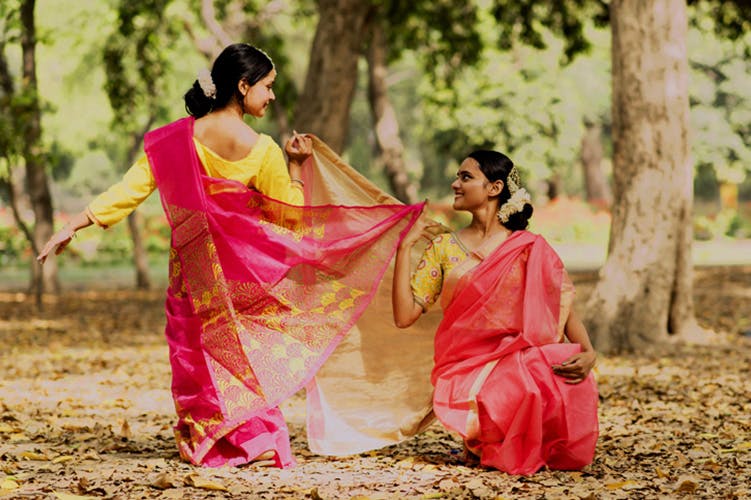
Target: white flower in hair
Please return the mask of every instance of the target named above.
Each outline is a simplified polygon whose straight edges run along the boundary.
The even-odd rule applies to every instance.
[[[517,188],[510,198],[505,202],[497,212],[497,216],[500,222],[504,224],[507,222],[512,214],[522,211],[526,203],[531,203],[531,198],[528,192],[523,188]]]
[[[204,68],[205,69],[200,70],[197,76],[197,80],[201,89],[206,97],[213,100],[216,96],[216,87],[214,83],[209,70]]]

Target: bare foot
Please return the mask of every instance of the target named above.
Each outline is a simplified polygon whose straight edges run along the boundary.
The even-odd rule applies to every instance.
[[[275,457],[275,453],[272,449],[262,453],[250,461],[247,465],[255,467],[263,467],[274,466],[276,463]]]

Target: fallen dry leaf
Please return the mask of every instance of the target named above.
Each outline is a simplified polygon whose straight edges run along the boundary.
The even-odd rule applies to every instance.
[[[123,439],[129,440],[133,437],[131,429],[129,424],[127,420],[124,420],[121,427],[120,433],[120,437],[125,438]]]
[[[679,478],[676,483],[676,487],[674,489],[675,492],[682,493],[695,493],[700,483],[695,478],[689,477],[684,477]]]
[[[599,498],[668,498],[693,495],[705,498],[751,498],[747,479],[751,464],[751,403],[748,399],[748,368],[751,364],[751,340],[726,335],[710,345],[662,345],[630,355],[599,356],[597,374],[600,393],[600,436],[594,462],[581,471],[543,471],[528,477],[511,476],[464,462],[462,439],[437,424],[399,445],[347,457],[321,457],[309,451],[305,437],[305,395],[298,393],[280,405],[288,421],[296,468],[285,470],[255,467],[200,469],[180,460],[172,433],[175,417],[170,391],[169,353],[164,340],[164,291],[90,290],[45,297],[45,312],[39,313],[25,294],[0,294],[0,331],[8,348],[0,354],[0,443],[0,470],[11,489],[0,489],[0,497],[13,498],[27,487],[55,499],[54,490],[70,499],[91,498],[250,498],[265,500],[325,499],[367,497],[374,499],[412,498],[456,500],[462,498],[560,498],[588,500]],[[751,309],[751,267],[697,269],[695,286],[697,318],[703,326],[733,331]],[[583,305],[596,279],[596,273],[571,273]],[[221,488],[207,490],[184,481],[192,473],[200,485],[202,479]],[[39,454],[48,460],[36,460],[22,453]]]
[[[87,496],[77,495],[69,493],[64,492],[54,491],[55,497],[59,500],[98,500],[99,497],[93,496]]]
[[[19,486],[19,485],[14,479],[10,478],[4,478],[0,483],[0,490],[6,490],[4,491],[14,490],[20,487]]]
[[[202,489],[220,491],[227,491],[227,487],[222,484],[206,479],[202,477],[197,473],[190,473],[184,477],[184,483],[189,486]]]
[[[0,422],[0,433],[5,433],[3,434],[11,433],[15,433],[19,430],[18,429],[5,423]]]
[[[20,457],[26,460],[46,461],[51,460],[45,454],[31,451],[25,451],[20,454]]]
[[[154,481],[150,483],[150,486],[161,490],[172,488],[176,488],[184,484],[179,480],[166,472],[159,475]]]

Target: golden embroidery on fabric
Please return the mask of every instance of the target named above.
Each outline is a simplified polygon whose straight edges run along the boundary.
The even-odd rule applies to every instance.
[[[243,327],[236,320],[228,289],[221,267],[218,263],[217,252],[209,231],[205,213],[191,211],[178,207],[169,206],[174,220],[180,220],[181,226],[173,230],[173,238],[181,256],[182,271],[191,285],[191,296],[194,309],[201,319],[203,344],[213,359],[218,390],[223,393],[233,387],[239,381],[250,391],[256,394],[255,398],[263,398],[263,392],[246,356],[244,355],[240,339]],[[233,373],[226,369],[217,371],[215,366],[232,367]],[[222,395],[225,400],[229,397],[226,393]]]
[[[201,320],[203,346],[210,355],[206,357],[227,418],[232,419],[267,405],[266,394],[280,394],[303,382],[305,376],[338,335],[344,334],[343,326],[367,297],[367,292],[332,277],[338,266],[347,266],[339,261],[325,272],[306,266],[293,267],[282,280],[270,286],[226,279],[204,214],[174,207],[173,220],[180,220],[179,236],[173,238],[177,247],[173,271],[176,277],[190,284],[190,296],[194,310]],[[325,224],[299,224],[299,231],[266,222],[264,227],[298,241],[305,235],[323,234]],[[362,275],[356,270],[342,275],[356,284],[362,282]],[[255,373],[254,368],[264,375],[263,388]],[[203,431],[208,432],[206,422],[201,422]]]

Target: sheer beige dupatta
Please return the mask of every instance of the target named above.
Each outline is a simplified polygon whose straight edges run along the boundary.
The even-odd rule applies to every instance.
[[[433,335],[441,318],[440,309],[428,313],[410,329],[398,329],[394,326],[391,303],[393,262],[384,277],[374,300],[352,330],[327,360],[316,376],[307,387],[307,428],[309,447],[315,453],[327,455],[349,455],[394,444],[420,432],[432,422],[432,388],[430,377],[433,364]],[[314,137],[314,168],[304,168],[304,179],[311,192],[306,193],[307,203],[313,205],[334,205],[367,206],[382,204],[396,204],[400,202],[377,187],[347,164],[321,141]]]

